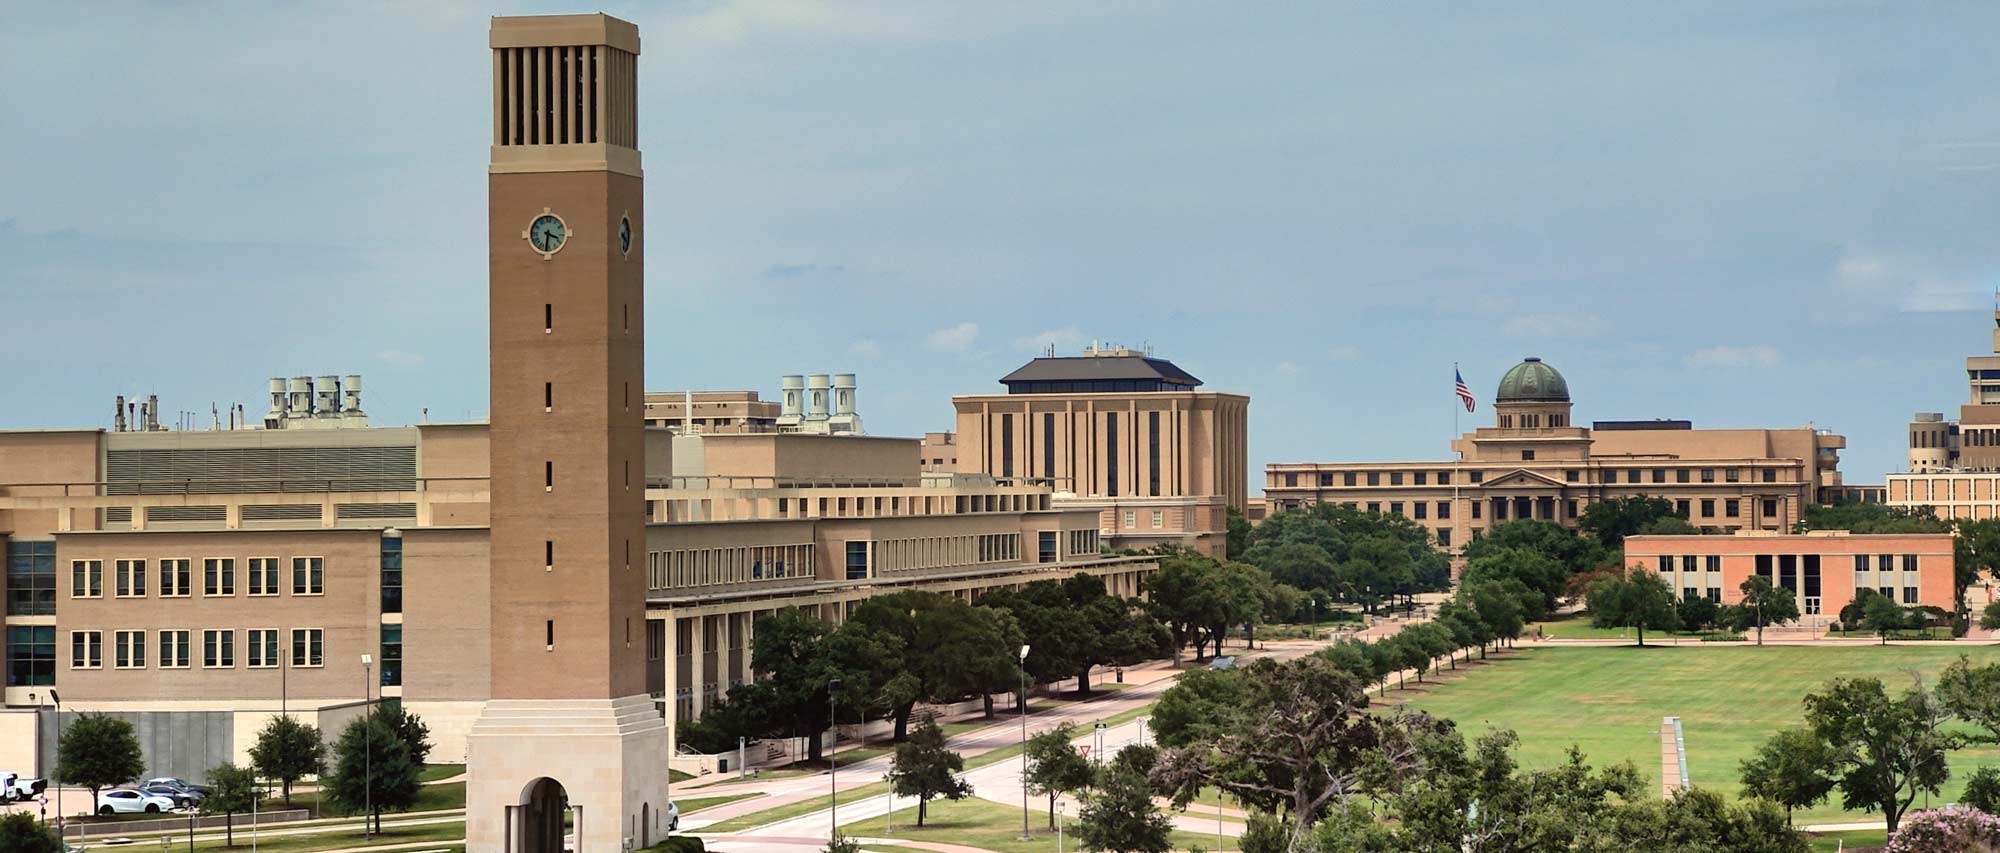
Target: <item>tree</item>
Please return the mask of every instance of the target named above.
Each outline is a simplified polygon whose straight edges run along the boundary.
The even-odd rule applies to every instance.
[[[406,710],[399,702],[376,708],[374,715],[402,740],[408,749],[411,760],[420,767],[425,766],[432,747],[429,728],[419,716]]]
[[[1608,576],[1592,586],[1588,598],[1594,624],[1603,627],[1631,627],[1636,629],[1639,647],[1644,647],[1644,633],[1647,628],[1658,630],[1673,630],[1679,627],[1679,619],[1675,608],[1673,591],[1655,573],[1640,571],[1629,577]]]
[[[1888,596],[1878,595],[1868,600],[1863,616],[1863,623],[1866,628],[1880,637],[1882,645],[1886,645],[1889,632],[1903,628],[1907,620],[1904,609]]]
[[[1802,728],[1789,728],[1779,731],[1763,744],[1752,758],[1740,763],[1741,779],[1745,792],[1784,806],[1788,824],[1795,809],[1813,807],[1829,795],[1837,782],[1826,773],[1839,759],[1813,731]]]
[[[2000,580],[2000,519],[1987,519],[1981,520],[1961,519],[1955,521],[1954,586],[1955,609],[1962,614],[1968,611],[1965,593],[1968,588],[1977,582],[1981,573],[1986,572]]]
[[[1124,666],[1167,655],[1173,646],[1169,631],[1137,602],[1107,595],[1101,579],[1080,573],[1064,581],[1037,581],[1017,590],[995,590],[981,597],[977,604],[1011,611],[1031,649],[1024,667],[1037,682],[1046,683],[1070,677],[1078,678],[1079,692],[1089,694],[1089,673],[1096,667],[1106,665]]]
[[[1720,606],[1706,597],[1698,594],[1689,594],[1682,597],[1677,606],[1683,629],[1700,630],[1715,626],[1719,615]]]
[[[102,789],[123,784],[138,778],[146,771],[143,756],[133,725],[124,719],[97,714],[83,714],[66,726],[58,746],[56,775],[59,782],[88,788],[91,792],[93,813],[98,809],[98,794]]]
[[[348,814],[361,813],[380,832],[380,815],[385,810],[406,811],[415,805],[421,791],[420,766],[411,759],[408,747],[398,731],[372,714],[352,721],[345,727],[334,749],[335,766],[331,777],[322,781],[328,800]]]
[[[31,813],[25,810],[16,810],[0,816],[0,849],[12,853],[63,853],[64,845],[52,828],[37,821]]]
[[[1762,633],[1765,625],[1785,622],[1797,619],[1800,615],[1795,596],[1791,590],[1773,585],[1769,577],[1754,575],[1745,580],[1739,588],[1743,595],[1743,605],[1753,617],[1757,635],[1757,644],[1762,646]]]
[[[326,746],[316,727],[305,724],[288,715],[282,715],[271,719],[259,733],[249,752],[253,765],[259,776],[279,780],[284,801],[289,805],[292,785],[299,779],[322,772],[326,757]]]
[[[225,847],[233,847],[233,814],[254,810],[258,794],[255,775],[250,769],[225,762],[209,770],[207,774],[208,794],[198,803],[202,813],[212,815],[219,814],[225,817]]]
[[[764,688],[749,694],[767,708],[766,724],[790,736],[807,739],[808,761],[819,762],[823,755],[821,732],[830,727],[828,684],[836,678],[849,676],[835,662],[828,652],[828,626],[803,608],[781,610],[756,622],[752,653],[753,669],[767,676],[757,684]]]
[[[2000,767],[1987,766],[1978,769],[1968,776],[1961,800],[1966,804],[1989,814],[2000,815]]]
[[[926,818],[928,801],[941,796],[951,800],[961,799],[971,794],[972,786],[957,775],[963,770],[963,758],[946,747],[944,734],[931,715],[927,715],[906,742],[897,745],[887,777],[897,795],[919,798],[918,826],[922,827]]]
[[[1256,560],[1245,560],[1263,569],[1276,581],[1303,590],[1318,590],[1333,594],[1339,593],[1337,566],[1333,560],[1321,546],[1307,542],[1288,542],[1259,550]]]
[[[1986,853],[2000,848],[2000,818],[1977,809],[1956,806],[1913,812],[1899,831],[1892,834],[1889,846],[1882,848],[1883,853]]]
[[[1524,589],[1535,593],[1532,599],[1522,602],[1527,605],[1522,615],[1527,620],[1537,620],[1545,617],[1554,610],[1570,576],[1569,570],[1554,558],[1540,552],[1522,548],[1496,549],[1468,561],[1463,582],[1468,585],[1488,582],[1517,583]]]
[[[1121,853],[1165,853],[1172,849],[1170,842],[1171,822],[1153,801],[1153,789],[1144,775],[1113,763],[1099,775],[1095,791],[1084,796],[1075,831],[1083,849],[1094,851],[1117,851]]]
[[[834,837],[824,849],[822,853],[863,853],[863,848],[859,841],[848,835],[836,831]]]
[[[1029,739],[1026,747],[1028,764],[1027,781],[1031,792],[1049,796],[1049,826],[1053,829],[1055,825],[1054,806],[1059,795],[1084,788],[1091,783],[1094,772],[1093,764],[1072,745],[1076,735],[1076,725],[1066,721]]]
[[[1225,558],[1231,560],[1241,560],[1244,552],[1248,550],[1252,525],[1234,505],[1226,506],[1226,525]]]
[[[1904,813],[1921,793],[1937,794],[1949,775],[1946,753],[1962,745],[1962,738],[1943,729],[1945,714],[1920,682],[1898,697],[1891,697],[1878,679],[1835,679],[1821,692],[1805,696],[1806,725],[1837,759],[1833,766],[1846,809],[1881,810],[1892,838]]]
[[[1450,725],[1417,712],[1382,715],[1353,713],[1365,703],[1359,682],[1321,656],[1309,656],[1286,662],[1258,659],[1230,674],[1241,693],[1241,702],[1203,705],[1215,717],[1179,727],[1178,735],[1210,734],[1202,740],[1169,740],[1166,730],[1160,732],[1160,743],[1166,747],[1152,775],[1159,788],[1172,791],[1176,806],[1184,806],[1202,787],[1211,786],[1254,809],[1288,816],[1288,848],[1296,846],[1329,809],[1371,789],[1391,785],[1417,771],[1418,746],[1422,740],[1448,730]],[[1162,698],[1162,705],[1183,686],[1175,685]]]
[[[1578,526],[1594,535],[1604,548],[1620,548],[1625,537],[1636,534],[1658,519],[1678,516],[1674,503],[1666,498],[1640,495],[1602,501],[1588,505],[1579,519]]]
[[[906,737],[909,719],[918,702],[949,702],[974,693],[986,696],[990,714],[990,692],[1018,684],[1017,650],[1022,639],[1009,614],[987,608],[975,608],[954,597],[931,592],[907,591],[874,597],[863,602],[834,634],[840,661],[851,659],[851,669],[867,669],[869,674],[861,683],[874,689],[894,722],[893,739],[899,742]]]
[[[1156,703],[1148,726],[1161,745],[1170,747],[1214,740],[1224,733],[1221,727],[1232,719],[1236,709],[1247,699],[1243,682],[1237,672],[1202,668],[1184,672]]]
[[[1478,583],[1468,579],[1459,592],[1459,597],[1464,599],[1487,630],[1493,643],[1503,639],[1510,640],[1518,638],[1525,626],[1522,598],[1525,588],[1510,590],[1505,583],[1497,582]],[[1482,647],[1482,658],[1486,653]]]
[[[1940,674],[1936,693],[1938,701],[1949,713],[1984,730],[1971,737],[1975,741],[1990,744],[2000,744],[2000,662],[1974,667],[1966,655],[1961,655]]]
[[[1980,627],[1987,630],[2000,630],[2000,599],[1987,604],[1980,618]]]
[[[1562,566],[1567,574],[1581,573],[1610,562],[1606,550],[1595,540],[1557,522],[1542,520],[1519,519],[1494,524],[1484,535],[1466,544],[1464,555],[1468,560],[1488,556],[1498,552],[1517,549],[1546,556]]]

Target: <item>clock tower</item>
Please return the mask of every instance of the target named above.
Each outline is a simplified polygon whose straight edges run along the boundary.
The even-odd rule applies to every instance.
[[[643,201],[636,123],[637,29],[626,21],[597,14],[494,18],[491,23],[493,128],[489,176],[489,254],[491,491],[490,580],[491,697],[468,737],[468,853],[561,853],[569,815],[579,851],[616,851],[665,837],[667,729],[647,692],[644,670]]]

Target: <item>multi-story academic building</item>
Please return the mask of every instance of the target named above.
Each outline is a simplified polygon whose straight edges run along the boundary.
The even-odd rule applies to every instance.
[[[958,471],[1052,483],[1058,492],[1056,506],[1098,513],[1101,535],[1111,547],[1139,549],[1174,543],[1219,556],[1225,550],[1227,509],[1245,510],[1247,503],[1247,395],[1196,390],[1202,382],[1169,361],[1128,349],[1093,346],[1080,357],[1039,357],[1001,379],[1007,393],[954,396]]]
[[[1845,445],[1844,437],[1809,427],[1785,429],[1696,429],[1685,420],[1599,421],[1586,428],[1571,421],[1571,395],[1565,379],[1554,367],[1532,356],[1508,370],[1496,386],[1493,427],[1480,427],[1452,442],[1455,459],[1438,462],[1273,463],[1266,467],[1265,498],[1271,512],[1318,502],[1340,503],[1352,508],[1404,515],[1429,530],[1439,547],[1457,549],[1492,525],[1514,519],[1542,519],[1573,525],[1591,503],[1638,494],[1671,499],[1681,515],[1699,527],[1788,531],[1806,506],[1840,484],[1838,453]]]
[[[1940,412],[1915,413],[1909,427],[1907,471],[1888,475],[1885,501],[1892,506],[1932,509],[1941,519],[1988,519],[2000,517],[2000,310],[1995,310],[1992,354],[1969,356],[1965,363],[1968,397],[1953,421]]]
[[[1953,608],[1954,543],[1952,534],[1851,534],[1845,531],[1816,531],[1798,535],[1745,530],[1733,536],[1689,535],[1627,537],[1623,546],[1628,571],[1656,571],[1679,596],[1703,596],[1721,603],[1741,603],[1741,585],[1752,576],[1760,576],[1795,594],[1801,615],[1838,614],[1861,589],[1872,589],[1906,606],[1928,605],[1948,610]]]

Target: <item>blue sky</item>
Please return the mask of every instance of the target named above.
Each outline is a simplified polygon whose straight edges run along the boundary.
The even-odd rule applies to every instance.
[[[855,370],[870,431],[908,435],[951,426],[950,394],[997,390],[996,380],[1050,342],[1069,352],[1095,338],[1151,346],[1219,389],[1251,394],[1251,462],[1443,457],[1451,428],[1454,361],[1485,405],[1501,371],[1523,355],[1541,355],[1568,375],[1580,419],[1687,417],[1704,426],[1820,425],[1848,435],[1847,478],[1865,483],[1900,465],[1908,415],[1963,403],[1962,357],[1986,350],[2000,251],[2000,69],[1987,36],[2000,30],[2000,7],[1982,4],[1597,4],[842,3],[774,1],[610,5],[643,29],[640,130],[648,180],[649,386],[774,389],[780,373]],[[576,10],[537,4],[161,4],[25,5],[0,29],[0,79],[11,82],[0,129],[0,428],[107,425],[113,394],[158,392],[168,412],[239,400],[258,413],[267,376],[362,372],[378,423],[479,416],[485,408],[484,174],[489,116],[486,15]]]

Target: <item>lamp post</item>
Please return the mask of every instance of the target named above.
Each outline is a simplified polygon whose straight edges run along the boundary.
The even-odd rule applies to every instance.
[[[368,822],[368,815],[374,811],[374,687],[369,687],[370,673],[374,667],[374,655],[362,655],[362,706],[369,711],[362,724],[362,838],[369,839],[374,836],[374,825]]]
[[[828,682],[829,702],[829,732],[833,733],[832,742],[827,745],[827,756],[829,761],[830,819],[830,841],[838,841],[837,807],[838,803],[837,780],[837,755],[833,748],[837,745],[837,695],[842,683],[838,677]]]
[[[62,779],[57,779],[56,791],[58,811],[57,824],[59,838],[66,847],[66,818],[62,802]],[[52,688],[49,695],[56,709],[55,720],[57,751],[58,756],[57,769],[61,769],[59,760],[62,728],[61,706],[59,694]],[[51,776],[57,775],[52,772]]]
[[[1026,841],[1030,840],[1029,826],[1027,741],[1027,709],[1026,704],[1028,685],[1028,675],[1025,669],[1025,660],[1031,649],[1030,645],[1024,644],[1019,648],[1018,661],[1021,665],[1022,679],[1020,698],[1018,705],[1020,709],[1021,728],[1022,764],[1021,774],[1023,815],[1021,840]]]

